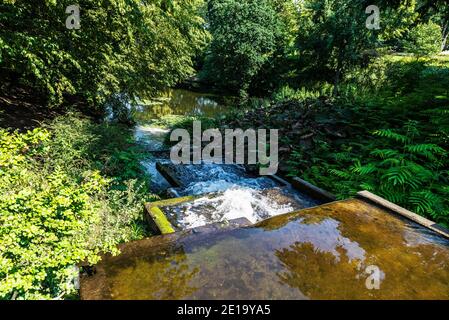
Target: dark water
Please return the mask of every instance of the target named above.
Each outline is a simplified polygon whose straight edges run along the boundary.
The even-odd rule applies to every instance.
[[[272,218],[255,226],[211,233],[190,231],[157,237],[124,245],[121,249],[123,253],[116,257],[107,256],[96,267],[95,275],[81,277],[81,294],[83,299],[445,299],[449,298],[449,242],[430,231],[359,200],[347,200]],[[369,290],[366,285],[368,275],[366,269],[373,264],[380,269],[381,281],[379,290]]]

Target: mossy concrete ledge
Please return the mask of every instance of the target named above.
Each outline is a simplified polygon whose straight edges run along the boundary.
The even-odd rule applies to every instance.
[[[170,206],[182,203],[193,200],[195,197],[191,196],[182,197],[154,202],[145,204],[145,217],[149,224],[151,231],[156,235],[173,233],[177,231],[170,222],[167,218],[161,207]]]

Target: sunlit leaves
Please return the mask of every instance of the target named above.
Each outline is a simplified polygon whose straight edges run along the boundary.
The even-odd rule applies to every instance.
[[[45,2],[20,1],[0,4],[0,44],[0,57],[3,68],[15,73],[26,83],[35,87],[49,98],[51,104],[61,104],[66,94],[76,94],[83,97],[93,105],[100,105],[112,95],[119,93],[125,94],[131,99],[137,96],[153,95],[160,90],[186,78],[193,73],[193,58],[205,44],[208,38],[199,11],[203,4],[203,0],[180,1],[176,0],[160,1],[117,0],[102,2],[87,0],[78,0],[81,12],[81,28],[77,30],[68,30],[65,26],[65,9],[71,2],[50,0]]]

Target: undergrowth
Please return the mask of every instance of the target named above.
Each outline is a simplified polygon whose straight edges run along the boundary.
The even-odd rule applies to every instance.
[[[51,299],[77,297],[73,279],[76,274],[75,265],[81,262],[96,263],[99,253],[108,252],[117,253],[116,244],[142,238],[148,235],[143,218],[143,203],[153,198],[148,192],[148,181],[140,167],[139,160],[143,154],[133,143],[130,129],[114,124],[97,124],[75,113],[55,119],[49,124],[26,133],[12,132],[0,128],[0,299]]]

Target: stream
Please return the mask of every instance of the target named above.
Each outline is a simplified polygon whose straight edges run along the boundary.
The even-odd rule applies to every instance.
[[[173,165],[170,160],[168,147],[164,145],[164,140],[170,131],[150,124],[155,120],[168,115],[181,116],[213,116],[227,110],[230,98],[178,89],[172,89],[153,101],[149,104],[135,108],[133,114],[137,124],[134,129],[134,136],[136,141],[144,146],[149,156],[141,164],[152,178],[151,191],[160,194],[167,194],[171,198],[183,196],[197,196],[194,200],[174,207],[166,208],[165,212],[174,226],[182,229],[199,227],[207,224],[235,219],[244,217],[253,223],[270,217],[317,205],[318,203],[305,195],[295,191],[268,177],[260,177],[249,174],[243,166],[206,163],[199,165]],[[158,163],[174,174],[181,185],[175,186],[166,179],[157,168]]]
[[[322,204],[295,190],[281,179],[256,176],[242,166],[205,163],[198,165],[174,165],[169,158],[169,153],[163,142],[169,131],[151,125],[149,119],[158,117],[157,110],[163,110],[164,115],[212,114],[227,107],[212,96],[173,90],[170,99],[160,99],[154,107],[138,108],[136,119],[140,119],[134,130],[135,139],[148,150],[148,157],[142,163],[153,180],[152,190],[173,199],[153,204],[169,221],[177,232],[126,243],[120,247],[121,255],[105,255],[92,271],[81,276],[81,299],[86,300],[209,299],[240,300],[356,299],[446,299],[449,291],[449,241],[438,234],[389,209],[362,198],[357,198]],[[249,221],[235,223],[237,218],[245,218]]]

